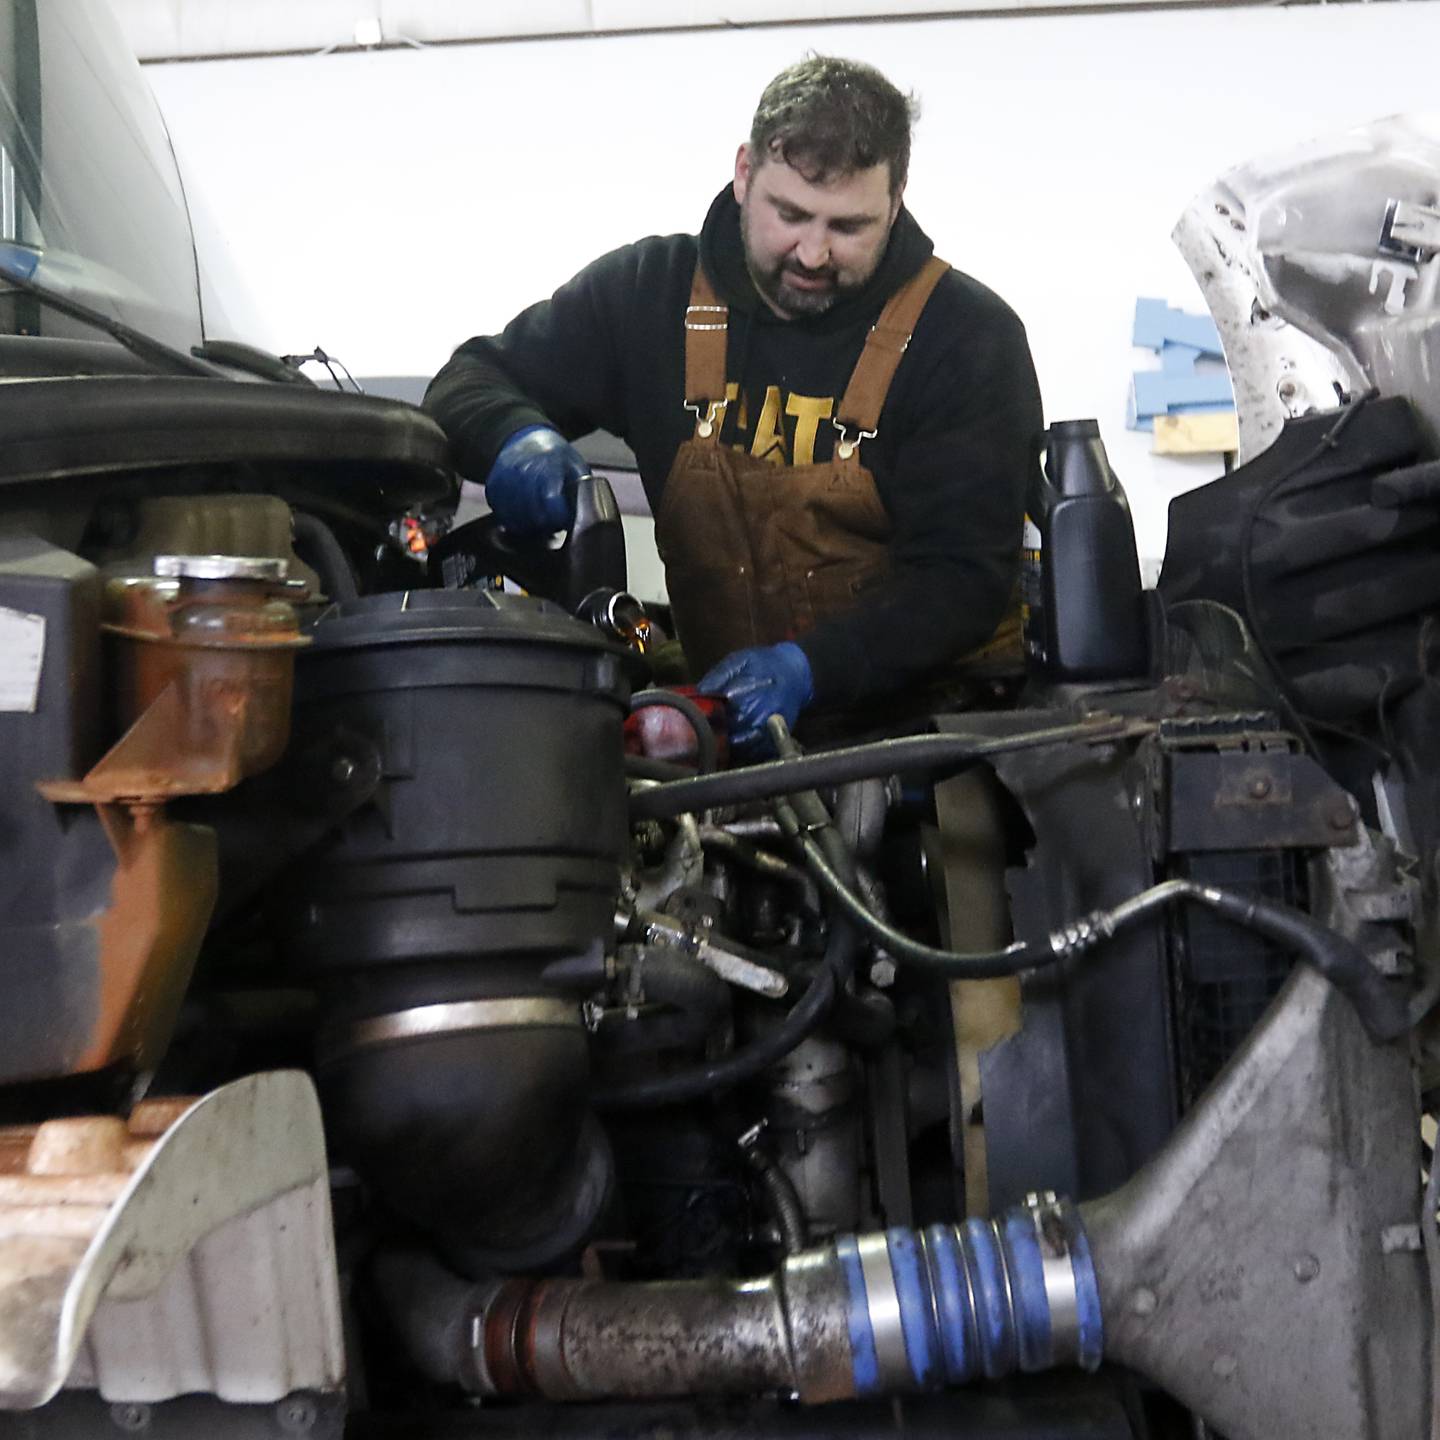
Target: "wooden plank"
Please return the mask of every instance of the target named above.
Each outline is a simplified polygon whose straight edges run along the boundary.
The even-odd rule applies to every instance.
[[[1154,422],[1152,453],[1163,455],[1206,454],[1238,451],[1238,415],[1232,411],[1156,416]]]

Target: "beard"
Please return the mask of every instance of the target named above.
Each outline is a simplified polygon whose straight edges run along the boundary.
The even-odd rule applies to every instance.
[[[762,263],[751,243],[748,204],[741,206],[740,226],[745,262],[753,283],[763,296],[787,316],[795,318],[825,314],[851,287],[842,286],[835,268],[828,265],[812,271],[791,260]],[[791,283],[792,279],[813,282],[808,285]]]
[[[841,293],[837,272],[829,266],[813,271],[789,262],[781,262],[766,273],[761,273],[755,265],[750,264],[750,273],[757,286],[779,309],[792,316],[815,316],[823,314],[835,304]],[[811,282],[806,285],[793,284],[791,278]]]

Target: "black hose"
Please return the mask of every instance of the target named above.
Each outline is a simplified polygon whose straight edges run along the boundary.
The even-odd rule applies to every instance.
[[[357,599],[359,592],[353,569],[345,553],[330,526],[319,517],[296,509],[292,514],[293,535],[302,558],[315,569],[330,601],[343,602]]]
[[[631,971],[636,974],[646,1001],[670,1007],[679,1013],[673,1022],[651,1026],[655,1047],[701,1043],[730,1006],[730,989],[722,978],[682,951],[663,945],[635,946]]]
[[[626,754],[624,758],[625,775],[629,779],[657,782],[673,782],[693,777],[696,773],[693,767],[640,755]]]
[[[1049,942],[1016,942],[998,951],[962,953],[929,946],[904,934],[873,913],[858,894],[851,889],[834,870],[816,839],[797,826],[792,833],[802,846],[807,865],[823,894],[847,917],[896,960],[936,970],[953,979],[983,979],[1004,977],[1059,962],[1067,952],[1053,949]]]
[[[726,1057],[672,1074],[600,1087],[593,1100],[598,1109],[659,1107],[694,1100],[754,1077],[786,1056],[823,1022],[851,977],[859,947],[859,932],[841,915],[833,912],[824,958],[803,994],[779,1024]],[[783,810],[796,827],[813,826],[823,841],[834,873],[854,881],[855,861],[829,819],[824,803],[813,790],[786,786],[794,792],[790,800],[778,800],[777,813]],[[771,735],[785,767],[805,764],[780,717],[771,717]],[[702,777],[722,780],[730,776]]]
[[[627,976],[634,977],[647,1005],[655,1004],[679,1013],[674,1015],[646,1015],[627,1025],[626,1051],[672,1048],[701,1044],[730,1006],[730,989],[719,976],[684,950],[668,945],[622,945],[613,972],[601,952],[551,961],[541,972],[541,982],[553,989],[573,995],[594,994],[615,978],[624,984]]]
[[[1408,1000],[1378,972],[1360,949],[1338,933],[1299,910],[1184,880],[1167,880],[1108,910],[1094,912],[1055,931],[1045,941],[1021,941],[997,951],[965,953],[944,950],[915,941],[877,917],[831,867],[813,835],[792,830],[801,843],[807,864],[824,894],[895,959],[935,970],[952,979],[997,978],[1054,964],[1087,951],[1150,912],[1181,899],[1203,905],[1295,953],[1337,987],[1351,1002],[1368,1033],[1378,1041],[1390,1041],[1407,1032],[1413,1024]]]
[[[715,849],[761,876],[809,889],[811,882],[805,870],[792,862],[781,858],[724,829],[712,826],[702,826],[700,831],[702,846],[707,849]]]
[[[1285,949],[1295,952],[1347,997],[1371,1038],[1382,1042],[1396,1039],[1409,1032],[1412,1022],[1408,999],[1377,970],[1362,950],[1347,938],[1304,913],[1285,906],[1199,885],[1183,897],[1206,905],[1224,917],[1253,930]]]
[[[592,1099],[599,1109],[652,1108],[696,1100],[754,1077],[787,1056],[826,1019],[853,970],[858,947],[858,932],[838,915],[833,915],[825,954],[804,992],[780,1023],[728,1056],[666,1075],[623,1081],[599,1088]]]
[[[700,707],[689,697],[664,688],[651,688],[634,693],[630,702],[631,714],[647,708],[668,708],[676,711],[685,717],[695,735],[697,746],[697,767],[701,775],[713,773],[717,762],[717,741],[713,730]]]
[[[897,1021],[894,1005],[882,991],[866,986],[852,991],[842,990],[838,995],[829,1020],[829,1032],[842,1041],[861,1050],[876,1050],[888,1042],[895,1032]]]
[[[734,770],[662,784],[631,795],[631,818],[661,818],[712,807],[765,799],[899,773],[957,767],[988,756],[1061,743],[1112,741],[1154,731],[1155,723],[1107,715],[1084,721],[997,737],[956,734],[942,734],[901,737],[753,765]]]
[[[748,1165],[758,1178],[779,1233],[784,1255],[794,1255],[805,1249],[808,1242],[807,1224],[802,1202],[792,1179],[756,1138],[748,1136],[741,1140],[741,1151]]]
[[[592,1096],[597,1109],[653,1108],[696,1100],[753,1077],[785,1057],[824,1020],[833,1003],[837,989],[834,965],[828,963],[820,965],[809,986],[778,1026],[726,1057],[670,1074],[644,1079],[633,1079],[599,1087]],[[836,927],[831,942],[839,934],[853,935],[848,927]]]

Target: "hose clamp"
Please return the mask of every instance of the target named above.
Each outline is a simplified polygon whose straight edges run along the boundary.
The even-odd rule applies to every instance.
[[[913,1383],[902,1323],[901,1302],[895,1281],[887,1236],[883,1232],[858,1236],[856,1242],[864,1281],[868,1313],[882,1385],[887,1393],[912,1389]]]
[[[1050,1317],[1053,1364],[1080,1364],[1079,1298],[1069,1239],[1069,1228],[1064,1205],[1052,1191],[1027,1193],[1023,1203],[1033,1222],[1041,1258],[1044,1289]]]
[[[583,1028],[583,1018],[577,1004],[556,998],[522,997],[429,1005],[369,1018],[327,1033],[321,1037],[319,1057],[322,1063],[361,1049],[440,1036],[484,1030],[523,1028]]]

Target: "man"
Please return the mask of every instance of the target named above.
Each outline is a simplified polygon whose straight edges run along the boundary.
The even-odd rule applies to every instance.
[[[743,752],[764,749],[764,721],[779,712],[792,727],[804,711],[853,711],[934,677],[992,636],[1006,612],[1015,579],[1031,445],[1042,427],[1039,395],[1022,323],[996,295],[942,262],[903,204],[915,106],[874,68],[852,61],[814,55],[782,72],[764,91],[730,185],[713,202],[699,236],[652,237],[603,256],[496,336],[466,341],[431,384],[425,403],[452,438],[459,471],[486,479],[488,500],[503,527],[532,535],[566,527],[573,514],[574,483],[588,468],[567,440],[604,427],[633,448],[653,514],[678,634],[701,690],[727,699],[733,740]]]

